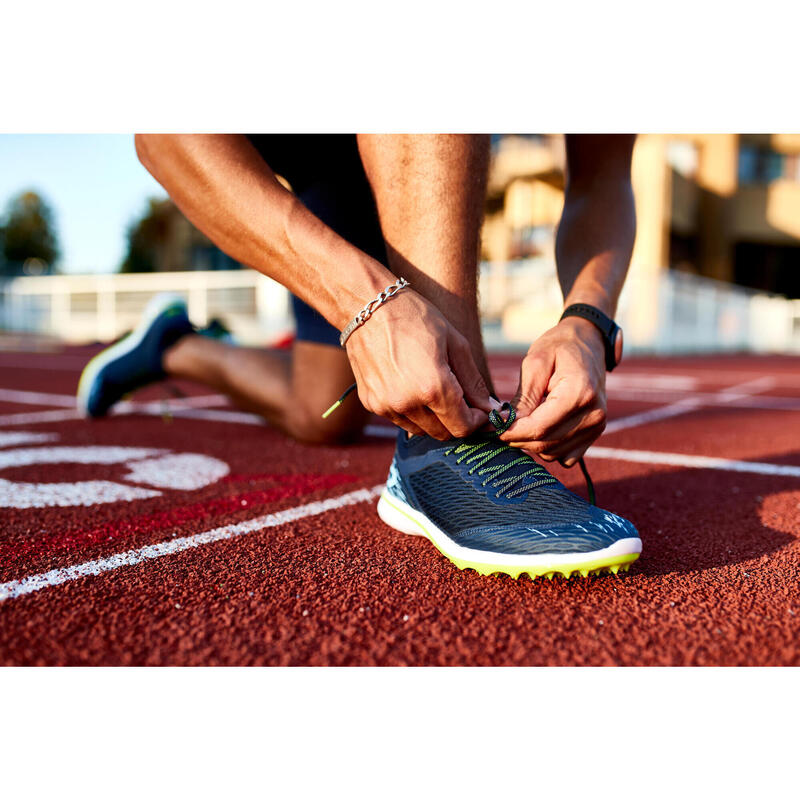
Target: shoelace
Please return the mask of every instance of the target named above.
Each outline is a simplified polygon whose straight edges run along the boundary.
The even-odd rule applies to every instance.
[[[463,443],[445,451],[445,455],[457,454],[456,462],[471,464],[476,461],[469,470],[469,474],[489,475],[482,483],[483,487],[490,483],[498,489],[497,496],[513,497],[540,486],[558,482],[540,465],[526,454],[522,453],[511,462],[487,467],[482,466],[498,455],[512,449],[510,445],[486,439],[475,443]],[[489,419],[495,428],[494,436],[498,437],[512,425],[516,418],[516,411],[510,402],[505,402],[498,411],[493,409],[489,414]],[[578,462],[586,483],[590,504],[596,505],[594,486],[582,456]],[[321,417],[326,418],[341,405],[348,395],[358,386],[355,382],[342,395]],[[520,467],[524,464],[530,467],[523,472],[501,478],[502,474],[515,467]],[[499,412],[508,411],[508,417],[504,420]]]
[[[529,456],[520,452],[518,457],[506,463],[489,466],[484,466],[495,457],[510,450],[510,446],[501,442],[485,439],[474,443],[462,443],[445,451],[445,455],[457,455],[456,463],[472,464],[468,471],[470,475],[487,476],[480,484],[486,486],[490,484],[497,489],[496,496],[515,497],[537,487],[558,482],[546,470]],[[516,411],[510,403],[505,403],[499,411],[509,410],[508,417],[504,420],[500,413],[494,410],[490,412],[489,418],[495,429],[494,436],[498,436],[510,427],[516,417]],[[523,471],[519,470],[524,466],[529,467]],[[510,471],[505,477],[499,477]]]

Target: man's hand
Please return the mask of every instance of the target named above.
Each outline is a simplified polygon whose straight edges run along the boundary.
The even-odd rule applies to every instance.
[[[488,422],[488,411],[500,406],[489,397],[489,391],[475,363],[467,340],[455,329],[433,305],[417,293],[407,289],[380,307],[366,323],[354,331],[347,341],[346,348],[357,382],[360,401],[368,410],[385,417],[412,434],[427,434],[439,440],[465,437]]]
[[[522,364],[520,384],[513,402],[517,412],[517,420],[500,438],[506,442],[546,461],[558,461],[567,467],[572,467],[604,430],[606,422],[605,361],[602,336],[593,324],[584,319],[569,317],[542,335],[530,348]]]

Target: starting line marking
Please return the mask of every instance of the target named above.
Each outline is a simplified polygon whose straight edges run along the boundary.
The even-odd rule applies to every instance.
[[[220,527],[190,536],[173,539],[69,567],[57,569],[0,584],[0,602],[18,597],[85,577],[97,575],[123,567],[135,565],[144,561],[170,555],[216,542],[235,538],[346,506],[370,501],[377,497],[385,486],[381,484],[368,489],[361,489],[336,497],[314,502],[255,518],[248,521]]]

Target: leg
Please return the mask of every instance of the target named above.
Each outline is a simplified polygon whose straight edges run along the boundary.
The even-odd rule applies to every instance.
[[[202,382],[228,395],[240,407],[260,414],[290,436],[306,442],[331,443],[348,440],[360,432],[369,416],[353,394],[329,419],[322,420],[321,415],[355,380],[345,351],[338,345],[338,332],[310,307],[294,298],[293,308],[297,326],[297,339],[291,353],[228,346],[199,336],[186,336],[165,354],[164,365],[168,374]],[[306,207],[350,242],[379,260],[385,260],[385,248],[370,187],[362,168],[355,136],[263,136],[255,143],[265,159],[285,175]]]
[[[477,299],[477,271],[479,256],[480,236],[489,160],[489,137],[481,135],[358,135],[359,151],[374,195],[387,248],[390,268],[397,275],[407,278],[416,290],[436,305],[444,315],[470,342],[475,361],[490,389],[491,385],[481,333]]]
[[[368,414],[354,397],[327,420],[322,420],[321,413],[354,381],[346,354],[341,348],[309,341],[296,341],[291,352],[231,346],[199,335],[187,335],[165,352],[163,365],[170,376],[201,382],[229,396],[239,408],[261,414],[268,421],[292,437],[305,442],[332,443],[344,441],[358,434],[365,424]]]

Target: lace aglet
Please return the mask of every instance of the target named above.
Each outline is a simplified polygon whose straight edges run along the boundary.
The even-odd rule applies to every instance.
[[[328,408],[321,416],[324,419],[331,415],[335,410],[339,408],[347,397],[358,385],[354,382],[340,397],[337,401]]]

